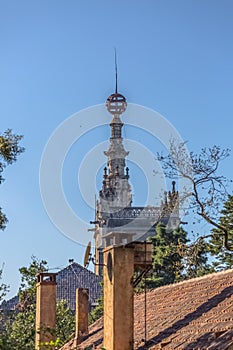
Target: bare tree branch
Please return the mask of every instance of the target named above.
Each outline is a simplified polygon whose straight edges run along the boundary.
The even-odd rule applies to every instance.
[[[220,224],[218,219],[222,205],[227,197],[227,186],[229,182],[226,178],[218,173],[220,165],[220,163],[228,157],[230,153],[229,149],[222,149],[216,145],[211,148],[202,148],[199,154],[191,152],[188,156],[185,143],[178,143],[174,140],[171,140],[170,145],[170,153],[166,156],[158,155],[158,159],[161,161],[166,177],[171,178],[186,179],[189,183],[189,188],[182,193],[179,193],[179,206],[182,206],[186,199],[189,198],[190,200],[189,208],[192,208],[198,216],[202,217],[205,221],[221,231],[223,238],[223,244],[226,249],[233,250],[233,246],[229,244],[228,232],[227,228]],[[201,239],[209,237],[209,235],[201,238]]]

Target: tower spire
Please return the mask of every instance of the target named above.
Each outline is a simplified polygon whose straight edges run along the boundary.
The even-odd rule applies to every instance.
[[[115,92],[117,95],[118,91],[117,92],[118,89],[118,82],[117,67],[117,60],[116,47],[115,49],[115,73],[116,81]]]
[[[111,211],[113,207],[119,208],[123,208],[131,206],[132,198],[131,190],[129,182],[129,175],[128,170],[125,169],[125,159],[129,153],[124,148],[122,136],[122,130],[123,124],[120,117],[125,111],[127,107],[126,98],[118,92],[117,67],[117,61],[116,48],[115,50],[115,66],[116,88],[115,92],[108,97],[106,103],[107,110],[113,117],[111,123],[110,121],[111,133],[110,142],[108,150],[103,153],[108,157],[107,167],[104,171],[104,178],[102,190],[100,191],[101,205],[106,207],[106,212]]]

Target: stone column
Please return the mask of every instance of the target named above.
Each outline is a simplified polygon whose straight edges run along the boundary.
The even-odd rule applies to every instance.
[[[40,273],[37,277],[37,283],[36,288],[37,286],[36,305],[36,335],[35,350],[44,350],[43,343],[51,341],[56,339],[54,331],[55,331],[56,321],[56,273]]]

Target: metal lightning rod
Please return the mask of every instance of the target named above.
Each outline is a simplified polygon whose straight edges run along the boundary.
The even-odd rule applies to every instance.
[[[118,82],[117,69],[117,60],[116,47],[115,49],[115,68],[116,82],[115,92],[117,95],[118,91],[117,92],[118,89],[118,85],[117,87]]]

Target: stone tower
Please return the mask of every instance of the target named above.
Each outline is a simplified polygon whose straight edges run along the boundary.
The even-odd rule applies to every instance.
[[[111,130],[110,144],[108,150],[104,152],[107,158],[107,165],[104,169],[102,188],[99,193],[99,198],[96,204],[95,238],[96,244],[96,262],[101,265],[96,265],[96,273],[99,274],[102,270],[103,256],[102,249],[105,245],[103,239],[109,232],[110,227],[112,226],[116,227],[117,225],[111,223],[112,219],[124,208],[130,208],[132,204],[132,198],[131,187],[129,181],[129,169],[126,165],[126,158],[129,153],[125,149],[123,144],[122,131],[123,124],[120,116],[125,112],[127,105],[126,98],[117,92],[117,69],[116,71],[116,87],[115,92],[107,98],[106,107],[109,112],[112,116],[112,120],[110,124]],[[123,240],[126,244],[127,238],[124,237]]]
[[[129,169],[126,165],[126,158],[129,153],[125,149],[123,144],[122,131],[123,123],[120,116],[125,112],[127,105],[126,99],[123,95],[118,93],[117,86],[117,69],[116,71],[116,91],[107,98],[106,105],[108,112],[112,115],[112,119],[110,123],[111,133],[108,150],[104,152],[107,158],[107,165],[104,169],[102,188],[99,192],[99,197],[96,203],[95,221],[90,223],[95,224],[95,232],[94,236],[95,242],[95,274],[101,274],[103,267],[103,249],[108,246],[125,245],[133,241],[144,242],[149,237],[155,235],[155,227],[159,221],[174,227],[179,223],[178,193],[175,189],[175,183],[172,184],[172,191],[164,192],[164,199],[159,207],[150,206],[142,207],[132,207],[132,196],[131,187],[129,181]]]

